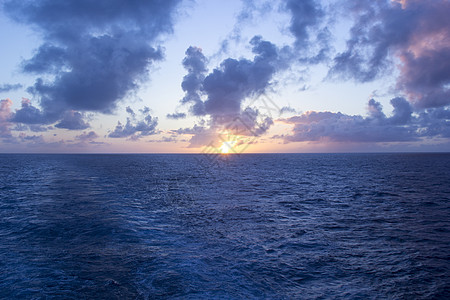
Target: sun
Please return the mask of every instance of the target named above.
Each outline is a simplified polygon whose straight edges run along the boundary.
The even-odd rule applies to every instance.
[[[222,154],[228,154],[233,147],[236,142],[237,141],[224,141],[220,147],[219,148]]]

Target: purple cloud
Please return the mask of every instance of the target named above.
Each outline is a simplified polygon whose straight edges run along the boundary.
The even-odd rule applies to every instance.
[[[11,126],[10,120],[11,116],[11,111],[12,101],[9,99],[5,99],[0,101],[0,137],[5,138],[10,138],[11,136],[10,126]]]
[[[384,75],[395,65],[393,60],[400,60],[399,69],[400,73],[397,79],[397,88],[405,93],[410,101],[419,109],[444,106],[450,104],[450,91],[448,87],[450,83],[450,13],[450,1],[431,1],[405,0],[403,1],[349,1],[343,8],[354,14],[355,22],[351,30],[351,35],[345,51],[337,55],[334,59],[334,64],[330,71],[330,76],[340,76],[362,82],[367,82]]]
[[[282,120],[283,122],[294,125],[292,134],[283,136],[284,142],[302,142],[306,141],[315,142],[340,142],[363,143],[398,142],[402,142],[417,141],[424,138],[446,138],[450,137],[450,110],[442,108],[434,109],[430,109],[414,116],[412,108],[409,102],[403,98],[395,98],[391,100],[391,104],[394,108],[392,116],[388,117],[384,114],[380,103],[372,99],[368,103],[368,116],[348,115],[340,113],[310,111],[301,115]]]

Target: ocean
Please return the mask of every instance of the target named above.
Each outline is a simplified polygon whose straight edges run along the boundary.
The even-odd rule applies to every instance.
[[[0,299],[336,299],[450,299],[450,154],[248,154],[220,156],[196,154],[79,155],[1,154],[0,162]]]

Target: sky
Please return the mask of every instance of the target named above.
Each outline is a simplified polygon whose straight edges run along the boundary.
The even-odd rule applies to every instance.
[[[0,38],[3,42],[0,51],[0,152],[11,153],[214,153],[391,152],[450,152],[450,7],[450,0],[233,0],[229,1],[211,0],[67,0],[63,1],[41,0],[0,0]]]

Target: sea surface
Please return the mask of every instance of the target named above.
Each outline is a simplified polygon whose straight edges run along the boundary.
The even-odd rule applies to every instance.
[[[0,154],[0,299],[336,299],[450,299],[450,154],[248,154],[223,156],[205,155],[48,155]]]

